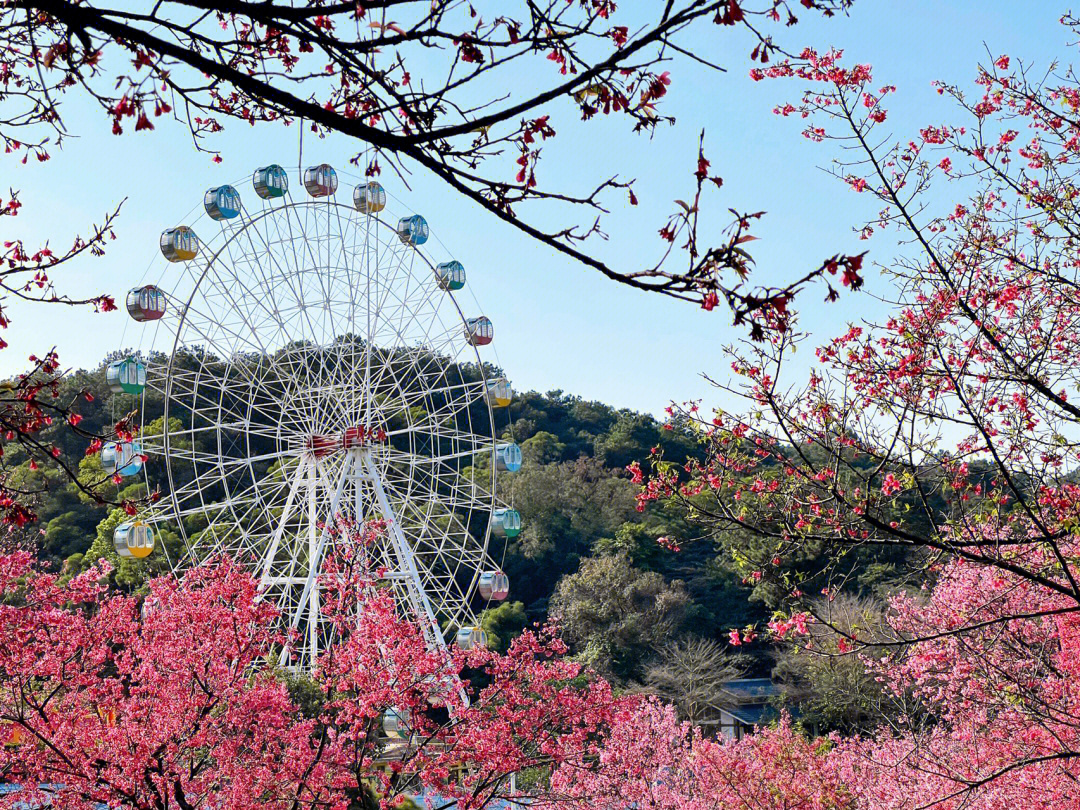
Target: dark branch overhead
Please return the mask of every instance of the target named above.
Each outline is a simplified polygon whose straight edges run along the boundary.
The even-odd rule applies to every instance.
[[[156,117],[170,114],[189,128],[196,147],[214,154],[211,136],[233,118],[253,124],[302,122],[318,133],[337,132],[357,139],[366,151],[353,159],[373,175],[389,167],[403,176],[419,165],[490,213],[533,238],[623,284],[712,307],[726,301],[736,322],[752,322],[755,336],[785,324],[788,301],[811,282],[825,280],[826,262],[765,286],[751,283],[752,259],[743,247],[752,217],[736,212],[701,218],[702,188],[711,180],[703,152],[698,157],[693,205],[678,201],[673,214],[658,213],[658,260],[630,267],[602,257],[603,220],[620,197],[636,206],[632,164],[615,177],[581,175],[581,191],[550,186],[542,176],[543,147],[567,121],[619,116],[635,132],[650,135],[660,123],[675,123],[662,113],[672,71],[721,70],[712,53],[698,53],[700,40],[750,47],[758,60],[784,53],[771,37],[808,10],[831,16],[851,0],[816,0],[812,2],[688,0],[642,11],[603,0],[472,4],[462,1],[391,0],[359,3],[174,0],[136,8],[99,3],[15,0],[0,10],[0,36],[5,47],[6,70],[19,79],[0,99],[0,137],[24,150],[43,150],[67,136],[61,100],[77,92],[99,104],[117,132],[153,128]],[[688,175],[696,156],[687,155]]]

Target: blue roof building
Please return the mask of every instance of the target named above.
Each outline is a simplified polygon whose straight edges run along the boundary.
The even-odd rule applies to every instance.
[[[783,694],[783,689],[769,678],[746,678],[727,681],[722,688],[729,701],[727,705],[719,709],[719,723],[720,735],[728,739],[736,740],[753,731],[755,726],[767,725],[779,719],[780,715],[779,708]]]

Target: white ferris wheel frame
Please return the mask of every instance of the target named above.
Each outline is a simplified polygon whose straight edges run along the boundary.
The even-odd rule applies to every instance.
[[[167,264],[163,277],[182,267],[181,279],[167,296],[168,310],[152,336],[167,352],[148,355],[147,389],[164,397],[162,431],[141,436],[143,452],[163,465],[168,492],[144,517],[149,522],[179,528],[186,552],[169,564],[181,571],[219,552],[246,555],[267,598],[275,598],[289,626],[302,636],[281,652],[281,664],[310,669],[328,640],[321,616],[319,569],[337,540],[331,521],[343,514],[355,523],[374,518],[386,522],[385,542],[371,554],[406,611],[419,618],[430,643],[444,647],[447,633],[477,622],[473,607],[481,571],[500,568],[489,552],[493,536],[489,518],[475,537],[467,524],[496,508],[498,433],[489,395],[489,370],[476,346],[465,341],[465,315],[451,292],[439,286],[433,261],[420,248],[401,244],[391,223],[374,214],[363,214],[333,198],[294,200],[288,195],[220,222],[202,216],[195,232],[219,225],[193,260]],[[344,437],[357,422],[373,432],[381,425],[386,441],[348,444]],[[358,310],[365,316],[365,333],[336,334],[343,306],[352,312],[345,322],[355,327]],[[462,475],[464,467],[484,456],[490,465],[483,480]],[[478,379],[465,380],[460,365],[476,364]],[[315,445],[324,438],[341,444],[321,455]],[[331,222],[337,222],[338,263],[332,254]],[[363,232],[362,266],[356,266],[356,237]],[[269,324],[283,340],[272,341],[259,331]],[[150,462],[144,470],[148,487],[154,487]],[[471,412],[484,405],[475,431]],[[372,284],[385,287],[383,296],[373,298]],[[404,384],[401,375],[420,381],[414,389]],[[218,441],[208,449],[197,446],[207,437]],[[253,444],[274,447],[270,453],[255,452]],[[184,466],[195,473],[185,482],[179,471]],[[279,466],[272,476],[262,467],[270,462]],[[207,524],[189,532],[188,520]],[[178,431],[169,420],[186,416]],[[320,304],[326,315],[308,313]],[[313,372],[318,386],[305,385]],[[399,322],[387,325],[390,310]],[[217,392],[216,407],[206,390]],[[346,230],[355,240],[347,249]],[[247,473],[248,486],[236,488]],[[363,281],[362,295],[352,284]]]

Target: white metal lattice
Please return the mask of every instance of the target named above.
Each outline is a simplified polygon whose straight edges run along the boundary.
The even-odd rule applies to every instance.
[[[479,572],[497,567],[488,556],[488,517],[495,504],[495,425],[478,351],[464,339],[464,316],[421,250],[402,243],[390,222],[327,198],[258,200],[250,193],[238,218],[196,223],[201,246],[195,259],[167,265],[160,287],[170,290],[166,315],[153,326],[153,348],[147,353],[146,409],[158,397],[164,400],[164,419],[141,436],[150,488],[160,487],[164,495],[146,519],[181,532],[186,552],[171,563],[180,570],[224,552],[250,564],[301,638],[293,664],[308,668],[327,639],[320,621],[317,571],[337,540],[331,528],[339,517],[357,524],[379,517],[390,524],[383,540],[372,550],[374,566],[384,566],[401,604],[425,621],[436,644],[457,626],[476,622],[473,607]]]

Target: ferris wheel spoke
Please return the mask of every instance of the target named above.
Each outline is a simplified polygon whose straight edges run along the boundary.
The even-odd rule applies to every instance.
[[[445,465],[454,460],[472,459],[481,453],[481,449],[482,445],[476,445],[462,450],[431,455],[422,457],[417,454],[403,454],[398,455],[391,451],[388,455],[393,458],[397,455],[398,458],[406,458],[415,464],[419,464],[421,457],[424,463],[439,464]],[[490,445],[488,445],[488,452],[490,452]]]
[[[221,377],[227,377],[229,370],[236,369],[254,388],[259,386],[259,380],[255,378],[245,364],[240,362],[233,363],[231,357],[218,357],[218,362],[226,373]],[[207,346],[219,348],[214,336],[209,333],[193,319],[187,321],[187,325],[205,341]],[[166,384],[166,396],[168,392],[168,384],[191,381],[192,386],[197,386],[205,366],[200,366],[199,371],[192,376],[181,374],[177,375],[171,374],[167,377],[171,382]],[[259,346],[222,325],[218,324],[217,328],[245,343],[251,350],[261,354],[262,350]],[[231,348],[230,355],[235,355],[235,344]]]
[[[271,403],[258,386],[245,385],[240,388],[234,387],[227,379],[216,378],[196,381],[189,387],[182,381],[173,387],[170,393],[171,397],[186,399],[190,418],[188,426],[179,429],[169,426],[160,433],[167,439],[172,436],[193,438],[202,434],[241,434],[274,440],[276,433],[273,423],[278,417],[271,408]],[[224,395],[226,390],[230,394],[227,399]]]
[[[256,304],[264,309],[277,324],[279,334],[286,342],[290,337],[281,318],[281,313],[278,308],[269,306],[266,302],[274,301],[274,285],[266,274],[263,261],[267,260],[278,269],[277,259],[262,228],[265,227],[265,216],[262,216],[249,227],[243,228],[242,232],[252,252],[242,260],[250,269],[257,279],[259,289],[255,291],[247,290]],[[291,284],[291,278],[286,274],[278,274],[278,283]],[[233,256],[233,240],[228,242],[230,257],[235,266],[238,262]],[[258,235],[262,248],[257,246],[255,240]]]
[[[341,207],[334,207],[334,215],[341,247],[341,252],[339,258],[339,265],[347,269],[343,274],[347,287],[348,316],[347,320],[350,330],[350,334],[355,334],[358,326],[357,321],[357,305],[361,298],[357,282],[358,278],[361,274],[355,273],[354,259],[358,252],[357,246],[358,230],[355,226],[357,212],[349,208],[347,218],[343,221]],[[350,244],[351,235],[351,248],[346,253],[346,246]]]
[[[436,494],[423,496],[416,494],[404,495],[402,483],[389,480],[383,483],[395,504],[406,504],[409,510],[421,507],[432,509],[437,503],[438,513],[431,513],[426,524],[434,520],[437,525],[436,535],[453,535],[456,530],[462,537],[461,544],[476,544],[478,548],[483,548],[481,541],[471,538],[467,527],[468,519],[474,510],[484,509],[483,504],[470,503],[469,498],[463,498],[455,504],[453,510],[448,510],[444,501],[452,493],[448,490],[439,491],[435,489]],[[422,486],[423,480],[422,475],[414,486]]]
[[[208,454],[194,454],[189,450],[177,450],[170,457],[177,462],[184,462],[185,466],[191,473],[191,477],[172,490],[174,498],[182,500],[198,497],[205,503],[205,495],[219,484],[221,492],[214,497],[223,502],[230,498],[236,499],[250,496],[269,503],[269,496],[275,488],[283,485],[269,473],[256,482],[247,481],[242,489],[236,489],[241,479],[237,474],[244,472],[247,465],[237,464],[229,464],[230,460],[212,456]],[[284,468],[291,459],[288,455],[280,457]]]
[[[416,356],[420,353],[414,349],[405,349],[387,362],[383,363],[378,374],[372,382],[372,387],[375,391],[390,389],[396,390],[400,396],[406,396],[410,390],[428,393],[439,386],[433,385],[431,377],[428,373],[434,360]],[[424,360],[424,365],[419,365],[418,360]]]
[[[493,502],[493,495],[482,485],[472,481],[462,481],[459,471],[451,469],[440,470],[436,464],[423,467],[418,465],[409,469],[409,478],[392,474],[387,476],[386,485],[403,501],[413,500],[418,496],[409,492],[411,488],[427,489],[444,499],[453,498],[455,509],[489,511]]]
[[[194,517],[209,517],[209,526],[227,525],[241,531],[247,528],[236,522],[233,515],[236,509],[242,510],[248,507],[262,508],[261,502],[252,496],[228,498],[208,503],[198,496],[198,493],[186,492],[183,497],[178,497],[171,511],[156,513],[155,520],[172,523]],[[216,549],[209,549],[208,554],[218,553]],[[204,536],[199,540],[204,544],[208,538]]]
[[[391,430],[388,435],[393,436],[404,433],[429,431],[432,436],[436,435],[484,444],[490,444],[492,437],[475,434],[471,430],[470,408],[483,400],[481,396],[469,397],[467,391],[452,392],[445,389],[435,389],[422,398],[403,398],[402,407],[413,411],[417,407],[421,408],[422,413],[407,429]],[[443,397],[443,393],[457,393],[463,395],[454,397]]]
[[[267,427],[246,419],[242,419],[231,422],[222,422],[215,424],[208,424],[197,427],[170,429],[161,433],[140,433],[140,441],[144,449],[151,453],[155,451],[164,451],[166,441],[182,437],[191,437],[221,431],[243,431],[271,438],[275,435]]]
[[[275,309],[282,339],[282,346],[271,355],[271,360],[274,365],[291,360],[297,342],[303,344],[303,340],[298,340],[302,335],[311,333],[304,326],[304,320],[310,321],[303,305],[303,293],[297,289],[297,269],[287,269],[288,256],[270,247],[282,245],[282,240],[276,240],[261,231],[255,231],[267,248],[267,256],[277,275],[278,284],[264,283],[264,295],[275,302]],[[281,301],[280,292],[282,288],[292,294],[292,306]],[[287,378],[295,385],[296,375],[286,373]]]
[[[252,311],[262,309],[263,317],[275,321],[276,313],[265,304],[266,296],[256,294],[248,287],[244,275],[232,272],[227,280],[221,278],[219,272],[221,251],[225,251],[229,257],[231,268],[238,264],[232,252],[233,241],[230,237],[221,248],[209,260],[200,254],[193,264],[201,269],[198,285],[202,291],[201,300],[210,305],[218,303],[214,316],[208,319],[208,323],[219,325],[226,324],[231,316],[236,324],[233,335],[243,340],[241,333],[250,332],[254,337],[257,351],[265,353],[269,348],[262,340],[262,332],[252,326],[261,325],[267,321],[255,321]],[[192,305],[190,299],[184,312],[186,317],[190,317]],[[204,314],[195,309],[197,315]]]
[[[189,313],[193,313],[200,318],[204,318],[208,324],[213,323],[210,329],[219,331],[235,339],[235,343],[222,347],[218,338],[200,324],[198,318],[188,318],[185,322],[186,326],[194,330],[197,334],[208,346],[219,350],[223,348],[228,351],[228,356],[217,358],[220,363],[229,365],[231,356],[235,355],[239,344],[246,345],[251,352],[262,354],[265,350],[256,342],[252,342],[249,338],[225,325],[222,321],[212,323],[212,316],[189,305],[188,309]],[[236,368],[246,375],[249,381],[255,382],[242,364],[236,364]]]
[[[231,335],[237,338],[250,334],[254,339],[253,343],[259,353],[269,352],[270,344],[264,338],[264,327],[268,324],[281,325],[278,313],[266,306],[263,296],[256,293],[241,279],[223,279],[218,275],[216,263],[209,266],[201,286],[207,289],[202,298],[208,304],[218,304],[216,311],[207,320],[216,325],[227,324]],[[205,313],[195,310],[196,315],[205,315]]]
[[[460,333],[452,334],[447,330],[443,335],[443,342],[431,341],[431,350],[413,357],[405,375],[415,384],[415,381],[426,382],[425,389],[436,390],[442,389],[442,382],[445,378],[449,369],[454,368],[453,364],[443,353],[449,348],[453,348],[454,338],[461,338]]]
[[[296,238],[307,231],[303,224],[299,219],[296,206],[291,206],[286,208],[285,222],[288,228],[294,264],[297,274],[296,279],[307,279],[313,276],[322,287],[323,282],[322,274],[316,270],[321,267],[318,257],[312,249],[312,238]],[[322,343],[326,342],[325,322],[320,334],[308,315],[307,319],[311,337],[319,335],[318,340]],[[306,301],[302,295],[297,300],[307,316]],[[328,297],[324,287],[321,296],[317,296],[315,300],[320,301],[326,301]],[[302,260],[296,249],[297,244],[301,245],[301,251],[306,255]],[[306,216],[312,209],[312,205],[302,206]],[[317,239],[322,234],[316,234]]]
[[[417,388],[402,392],[403,401],[409,405],[422,403],[423,401],[431,399],[434,395],[447,396],[456,400],[461,399],[474,402],[482,398],[487,393],[483,380],[469,381],[462,380],[458,382],[445,381],[442,385],[434,385],[428,390]]]

